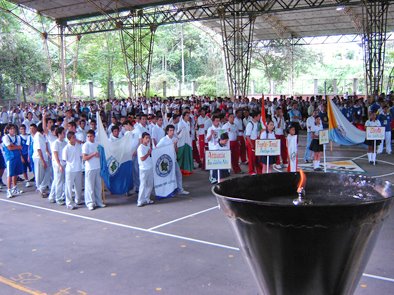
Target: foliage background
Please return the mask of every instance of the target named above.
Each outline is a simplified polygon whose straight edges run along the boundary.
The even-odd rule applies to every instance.
[[[319,93],[324,93],[324,81],[326,81],[326,90],[328,94],[333,93],[332,80],[337,79],[338,93],[352,92],[352,82],[355,77],[359,80],[359,93],[364,93],[363,51],[360,43],[330,45],[265,48],[254,48],[249,90],[250,94],[271,93],[273,83],[275,94],[291,94],[292,77],[294,94],[313,94],[313,79],[319,79]],[[163,95],[163,82],[167,81],[167,95],[178,95],[180,87],[183,96],[192,94],[192,84],[195,80],[196,93],[200,95],[221,96],[227,95],[227,84],[220,36],[212,36],[202,25],[190,24],[183,24],[160,26],[156,32],[153,58],[151,82],[151,94]],[[23,98],[29,100],[50,100],[59,94],[60,77],[59,64],[59,49],[50,42],[48,53],[39,34],[30,31],[11,16],[0,11],[0,98],[15,97],[15,84],[21,84],[23,88]],[[120,37],[118,32],[83,35],[78,47],[74,37],[67,37],[67,80],[71,85],[73,96],[85,98],[89,96],[88,84],[93,80],[95,96],[101,98],[109,97],[109,81],[114,81],[116,97],[128,97],[128,90],[124,60],[121,48]],[[388,42],[386,51],[385,84],[394,65],[394,42]],[[48,91],[46,97],[42,93],[42,83],[48,83]],[[182,68],[182,45],[183,47],[184,70]],[[292,74],[292,61],[295,69]]]

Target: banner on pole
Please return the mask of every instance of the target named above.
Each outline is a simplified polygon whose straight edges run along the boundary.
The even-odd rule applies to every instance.
[[[175,170],[176,166],[175,150],[173,145],[166,145],[152,150],[152,155],[154,174],[154,185],[155,193],[157,198],[165,198],[173,196],[177,187],[176,174]]]
[[[280,140],[256,140],[255,143],[255,152],[256,156],[275,156],[280,155]]]
[[[329,142],[329,133],[328,129],[324,130],[319,131],[319,145],[326,144],[330,143]]]
[[[366,127],[366,139],[369,140],[384,140],[385,138],[385,127]]]
[[[206,151],[205,154],[206,166],[206,170],[214,170],[227,169],[231,169],[231,151],[229,150],[217,150],[213,151]]]

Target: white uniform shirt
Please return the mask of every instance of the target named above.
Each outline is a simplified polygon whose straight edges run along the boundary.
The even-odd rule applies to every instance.
[[[43,158],[46,162],[48,160],[48,156],[46,152],[46,138],[41,133],[37,132],[34,136],[33,141],[33,159],[40,159],[38,151],[40,149],[42,153]]]
[[[4,135],[2,138],[2,143],[7,147],[12,143],[15,142],[15,145],[21,145],[21,138],[18,136]],[[10,141],[12,140],[12,142]],[[15,141],[16,139],[16,143]],[[11,140],[10,139],[11,137]]]
[[[66,172],[77,172],[82,171],[82,161],[81,156],[82,158],[81,148],[80,144],[76,143],[75,145],[71,145],[69,142],[64,148],[62,152],[62,158],[66,163]]]
[[[156,139],[155,140],[157,144],[165,135],[165,133],[164,129],[156,124],[152,129],[152,139]]]
[[[98,143],[95,142],[93,143],[89,141],[86,141],[82,146],[82,154],[90,155],[91,154],[98,151]],[[98,157],[93,157],[89,160],[85,161],[85,171],[100,169],[100,158]]]
[[[144,157],[148,152],[150,148],[149,146],[144,146],[146,145],[142,144],[138,147],[137,151],[138,161],[140,170],[148,170],[153,169],[153,163],[152,158],[153,157],[149,156],[143,161],[142,162],[141,157]]]
[[[236,141],[237,139],[238,132],[237,127],[235,123],[231,124],[230,122],[226,122],[228,123],[224,124],[222,128],[228,133],[229,139],[231,141]]]
[[[236,117],[234,120],[234,122],[237,127],[238,134],[236,135],[240,136],[243,136],[244,134],[244,129],[245,129],[243,124],[243,120]]]
[[[307,132],[312,132],[312,129],[315,124],[315,118],[313,116],[309,116],[311,117],[308,117],[307,121],[306,119]]]
[[[246,125],[245,134],[245,136],[249,136],[251,140],[256,140],[258,137],[258,126],[259,122],[255,122],[251,121]]]
[[[207,139],[211,134],[212,129],[214,132],[214,134],[213,134],[208,142],[208,146],[209,150],[214,150],[214,147],[217,142],[218,142],[219,138],[219,130],[223,129],[220,126],[216,127],[213,125],[212,126],[208,128],[207,135]]]
[[[274,131],[276,135],[284,135],[284,131],[286,127],[285,119],[283,117],[279,117],[273,116],[273,120],[275,128]]]
[[[210,118],[206,116],[204,118],[201,116],[200,115],[197,119],[198,130],[197,133],[199,135],[205,135],[206,132],[211,125],[212,127],[212,122]],[[199,126],[204,125],[201,127]]]
[[[52,153],[52,163],[57,166],[57,163],[54,154],[55,150],[58,154],[59,160],[62,166],[66,165],[65,164],[65,162],[62,158],[62,152],[64,148],[67,144],[65,141],[66,140],[61,141],[58,139],[57,139],[52,143],[51,147]]]

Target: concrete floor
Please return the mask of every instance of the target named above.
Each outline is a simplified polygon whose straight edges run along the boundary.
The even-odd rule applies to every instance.
[[[21,196],[10,200],[6,199],[4,190],[0,194],[0,295],[25,294],[54,294],[58,295],[111,294],[175,294],[258,294],[258,290],[250,271],[238,249],[238,245],[223,213],[218,210],[216,201],[210,191],[207,172],[196,170],[195,174],[184,180],[185,189],[191,192],[190,196],[162,200],[153,205],[136,208],[136,197],[114,196],[107,195],[107,208],[89,211],[84,207],[72,212],[41,198],[31,187]],[[356,295],[394,295],[394,214],[391,214],[385,225],[357,290]],[[368,165],[365,149],[357,147],[334,147],[333,151],[327,151],[328,160],[351,159],[366,171],[366,175],[377,176],[394,183],[394,156],[381,155],[377,166]]]

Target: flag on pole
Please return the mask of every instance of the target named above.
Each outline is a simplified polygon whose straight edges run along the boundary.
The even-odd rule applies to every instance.
[[[132,156],[137,149],[139,141],[137,136],[135,136],[132,132],[128,132],[120,139],[115,143],[110,141],[103,126],[99,113],[97,113],[97,123],[98,133],[97,140],[99,147],[101,169],[100,174],[105,184],[112,194],[124,194],[133,188],[133,182],[132,171],[133,169]]]
[[[344,145],[353,145],[362,144],[365,140],[365,132],[357,128],[352,124],[348,120],[342,113],[336,105],[332,102],[331,98],[327,98],[327,110],[329,122],[329,134],[330,140],[339,144]]]
[[[265,109],[265,103],[264,94],[262,94],[261,105],[261,119],[260,117],[261,123],[261,127],[262,129],[266,129],[267,125]]]
[[[298,161],[298,154],[297,139],[297,135],[293,135],[289,134],[286,139],[287,144],[288,158],[289,159],[288,172],[295,172],[297,171]]]
[[[176,173],[175,171],[176,167],[176,155],[174,147],[175,145],[171,144],[156,148],[152,150],[152,157],[154,173],[154,185],[155,193],[157,198],[166,198],[171,197],[174,195],[177,188]]]

